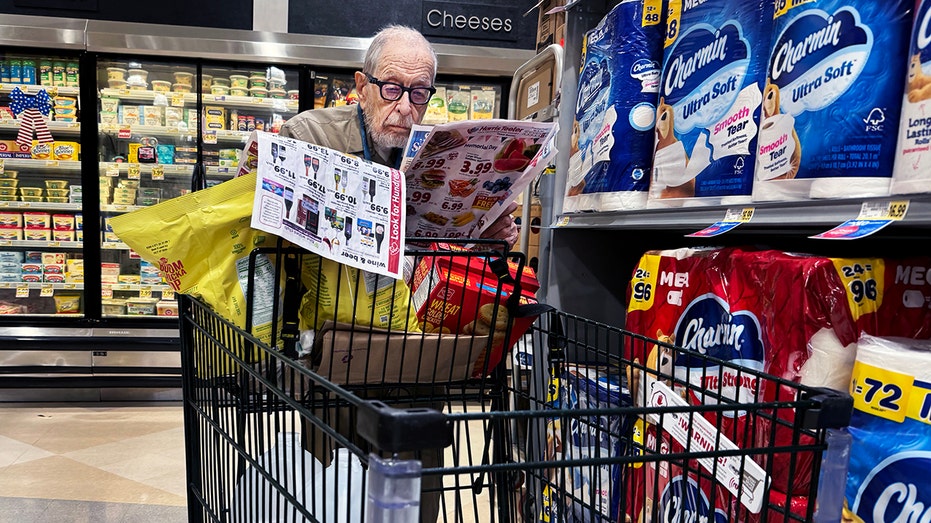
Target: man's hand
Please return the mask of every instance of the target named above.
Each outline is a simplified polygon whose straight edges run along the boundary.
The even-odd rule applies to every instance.
[[[480,236],[480,238],[491,239],[499,239],[507,242],[509,246],[513,246],[517,242],[518,236],[518,228],[511,215],[517,209],[517,204],[512,202],[505,210],[505,212],[490,225]]]

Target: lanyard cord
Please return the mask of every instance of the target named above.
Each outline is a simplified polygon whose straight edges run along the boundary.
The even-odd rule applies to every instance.
[[[363,148],[363,156],[366,161],[371,162],[372,158],[367,138],[367,134],[365,122],[361,104],[357,104],[359,108],[357,112],[360,126],[360,132]],[[403,156],[402,151],[394,149],[395,157],[394,168],[399,169]]]

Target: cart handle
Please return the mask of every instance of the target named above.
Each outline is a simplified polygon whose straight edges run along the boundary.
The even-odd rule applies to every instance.
[[[850,423],[853,407],[853,398],[848,394],[826,388],[815,388],[810,391],[803,391],[806,400],[811,401],[817,405],[804,411],[802,422],[802,427],[808,429],[838,429],[847,427]]]
[[[390,407],[379,400],[363,401],[357,409],[357,433],[380,451],[395,453],[440,448],[445,448],[453,443],[453,425],[442,412],[427,408],[417,408],[401,409]]]

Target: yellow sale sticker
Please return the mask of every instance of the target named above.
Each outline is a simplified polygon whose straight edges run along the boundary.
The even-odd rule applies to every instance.
[[[649,310],[653,305],[657,279],[661,257],[657,255],[646,254],[641,259],[639,264],[635,270],[631,283],[631,294],[628,310]]]
[[[40,286],[40,297],[49,297],[53,296],[53,288],[52,284],[45,283]]]
[[[642,27],[659,25],[662,19],[662,0],[644,0],[643,10]]]
[[[15,296],[17,298],[28,298],[30,291],[29,285],[27,283],[17,284]]]
[[[674,44],[678,36],[679,35],[682,9],[682,0],[669,0],[667,15],[666,31],[666,35],[664,47],[667,48]]]
[[[931,383],[915,380],[909,395],[907,411],[907,417],[927,424],[931,424]]]
[[[160,165],[155,165],[152,169],[151,174],[152,180],[164,180],[164,168]]]
[[[139,164],[131,163],[128,167],[128,178],[137,180],[140,179],[141,169]]]
[[[831,260],[846,289],[849,307],[855,321],[864,315],[876,312],[882,304],[885,269],[883,259],[866,258],[846,259],[840,258]]]
[[[877,367],[858,361],[854,365],[853,374],[850,389],[854,402],[854,408],[863,412],[900,423],[905,419],[914,380],[911,375]]]

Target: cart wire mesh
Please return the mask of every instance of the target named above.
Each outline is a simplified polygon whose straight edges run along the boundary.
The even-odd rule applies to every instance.
[[[252,254],[250,283],[267,255],[274,275],[271,333],[235,326],[194,297],[182,296],[182,331],[189,521],[384,521],[366,514],[378,501],[366,484],[382,459],[420,461],[419,521],[484,522],[812,521],[827,428],[847,426],[851,398],[828,390],[813,389],[579,317],[521,301],[521,258],[495,250],[417,249],[408,253],[415,264],[432,269],[413,291],[396,282],[374,288],[392,295],[388,315],[402,313],[400,322],[390,318],[376,329],[370,307],[362,307],[358,293],[346,294],[353,321],[329,336],[314,317],[315,339],[309,340],[287,308],[322,311],[319,293],[307,303],[307,278],[324,278],[324,268],[298,251],[283,248]],[[422,332],[427,323],[414,300],[421,285],[432,288],[429,297],[457,332]],[[478,334],[463,327],[486,304],[509,313]],[[676,374],[674,363],[683,357],[702,364],[701,380]],[[454,292],[472,277],[488,292],[476,303]],[[366,283],[337,272],[338,286],[362,289]],[[755,392],[750,397],[733,392],[734,381]],[[491,270],[486,264],[508,258],[515,262]],[[450,277],[453,265],[464,268],[459,282]],[[295,279],[294,267],[314,268]],[[508,349],[495,361],[495,344]],[[289,284],[301,294],[303,303],[294,299]]]

